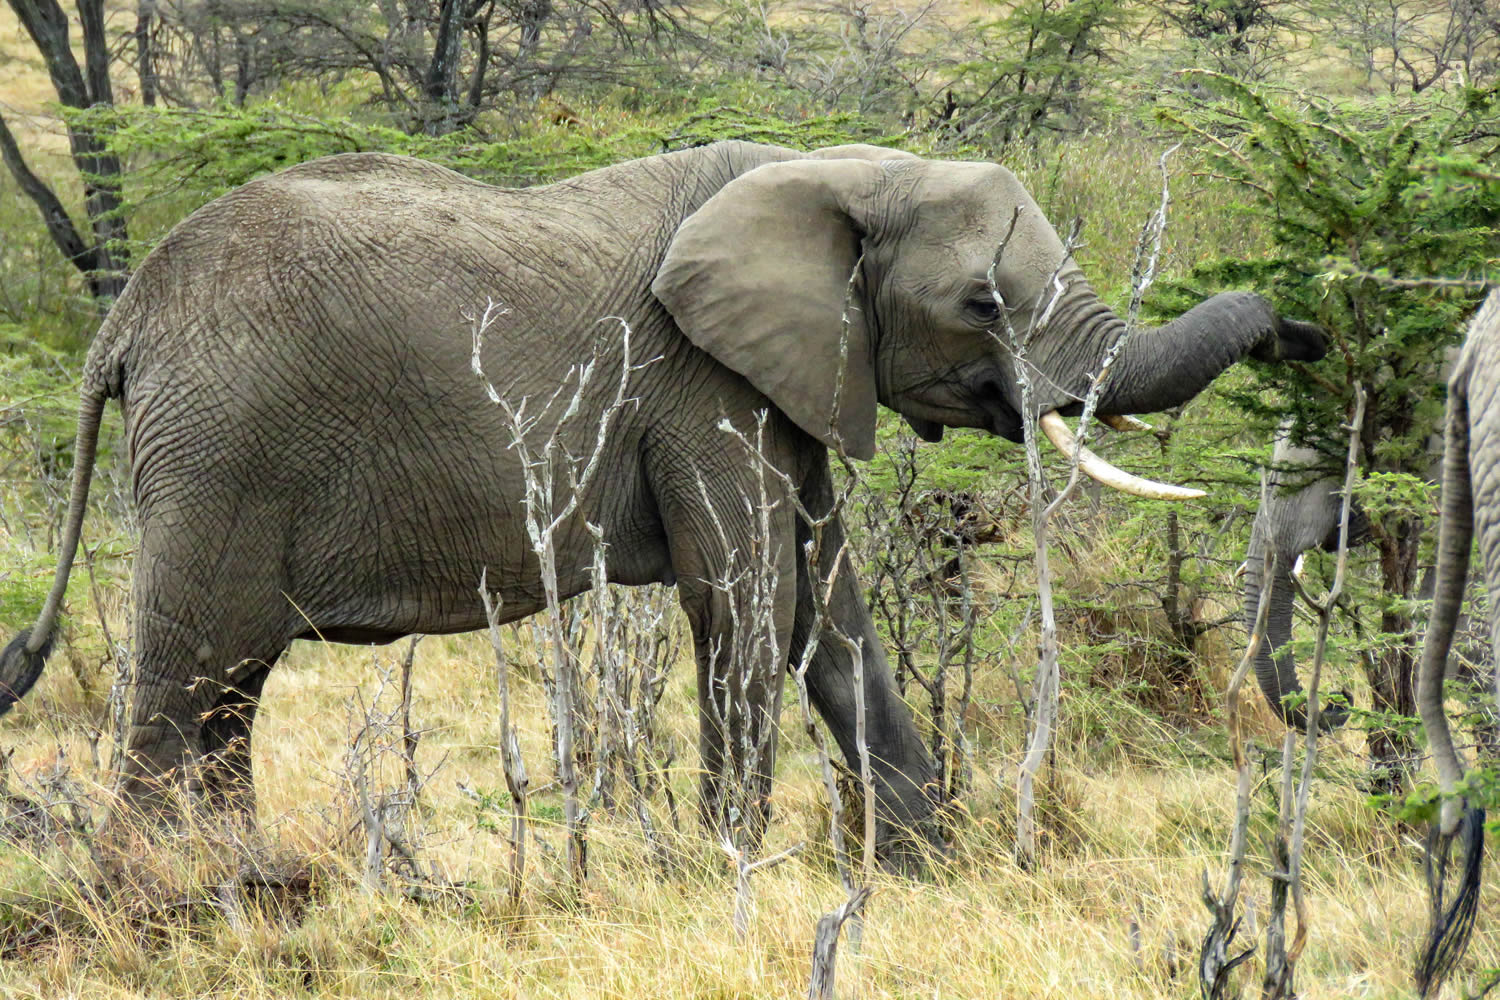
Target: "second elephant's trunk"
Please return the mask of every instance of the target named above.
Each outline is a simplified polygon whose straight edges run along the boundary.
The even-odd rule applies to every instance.
[[[1254,664],[1258,683],[1268,703],[1290,728],[1306,729],[1307,716],[1302,696],[1304,690],[1298,678],[1296,659],[1291,649],[1295,589],[1292,579],[1293,567],[1307,546],[1289,547],[1271,544],[1267,513],[1264,509],[1253,525],[1244,571],[1244,620],[1247,632],[1253,631],[1263,587],[1270,586],[1265,633],[1257,651]],[[1320,712],[1319,724],[1322,729],[1335,729],[1345,722],[1349,713],[1346,705],[1324,703]],[[1264,558],[1269,545],[1276,555],[1269,579],[1264,579]],[[1293,707],[1283,700],[1292,695]]]
[[[1253,529],[1245,566],[1244,587],[1244,613],[1247,632],[1253,632],[1264,586],[1270,586],[1265,632],[1257,650],[1254,665],[1258,683],[1268,703],[1290,728],[1306,728],[1306,712],[1302,706],[1290,707],[1282,699],[1303,694],[1303,689],[1297,677],[1296,662],[1290,648],[1293,612],[1293,589],[1290,573],[1295,555],[1287,552],[1278,552],[1268,580],[1264,578],[1266,542],[1259,517]]]

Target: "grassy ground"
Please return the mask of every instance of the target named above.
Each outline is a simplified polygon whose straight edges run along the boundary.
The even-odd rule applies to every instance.
[[[124,860],[109,861],[115,892],[97,892],[104,880],[79,847],[20,843],[0,852],[0,989],[7,996],[280,996],[724,997],[790,996],[805,989],[813,926],[843,896],[822,844],[826,817],[812,755],[796,733],[784,739],[772,849],[806,840],[813,850],[754,879],[757,909],[744,942],[731,930],[732,879],[691,820],[691,763],[672,775],[684,814],[683,831],[669,838],[681,866],[663,880],[649,869],[638,827],[628,815],[596,816],[592,829],[592,876],[582,895],[566,888],[555,791],[541,791],[531,806],[539,818],[534,862],[519,911],[504,895],[507,847],[459,788],[500,790],[491,651],[476,637],[426,640],[416,651],[413,721],[425,731],[418,761],[435,771],[424,796],[424,860],[464,886],[461,893],[424,902],[364,890],[357,875],[361,846],[348,837],[346,752],[358,709],[400,653],[300,643],[271,677],[256,734],[263,834],[252,850],[197,843],[124,850]],[[875,997],[1152,997],[1196,994],[1195,960],[1207,913],[1198,899],[1203,871],[1218,881],[1233,784],[1211,734],[1163,730],[1141,741],[1134,764],[1102,764],[1070,733],[1046,778],[1042,801],[1044,858],[1038,871],[1024,872],[1010,859],[1016,741],[1010,720],[979,727],[974,789],[952,859],[923,880],[884,879],[869,906],[861,943],[842,952],[841,995]],[[1306,997],[1391,996],[1404,993],[1425,910],[1412,836],[1391,827],[1349,786],[1358,755],[1340,745],[1315,792],[1308,857],[1311,934],[1298,981]],[[61,663],[6,728],[16,775],[35,783],[65,765],[85,784],[95,779],[85,735],[92,701]],[[281,904],[250,905],[231,919],[212,905],[216,887],[247,863],[298,883]],[[547,728],[540,684],[517,679],[518,721],[536,785],[545,785]],[[691,762],[691,669],[677,670],[668,697],[672,735]],[[1268,908],[1263,864],[1255,864],[1248,884],[1251,941]],[[1472,955],[1492,962],[1500,942],[1483,917]],[[1258,793],[1253,829],[1265,833],[1271,803]],[[658,800],[657,819],[670,830],[669,814]]]

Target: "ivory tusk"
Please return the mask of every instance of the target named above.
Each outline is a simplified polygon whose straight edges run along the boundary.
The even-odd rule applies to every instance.
[[[1101,484],[1123,492],[1152,499],[1175,500],[1196,499],[1207,495],[1204,491],[1151,481],[1120,470],[1086,448],[1079,451],[1079,469]],[[1039,425],[1051,443],[1071,461],[1074,451],[1076,439],[1062,417],[1055,411],[1050,411],[1039,417]]]
[[[1116,431],[1123,432],[1131,431],[1140,432],[1151,432],[1154,428],[1150,424],[1128,415],[1111,415],[1097,418],[1102,422]]]

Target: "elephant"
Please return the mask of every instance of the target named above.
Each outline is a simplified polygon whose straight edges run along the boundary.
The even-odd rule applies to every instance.
[[[810,698],[844,756],[858,761],[854,652],[859,647],[882,856],[894,859],[934,838],[933,768],[910,712],[897,695],[836,520],[824,525],[817,565],[809,565],[810,528],[834,508],[829,451],[862,460],[874,455],[878,403],[895,411],[929,442],[949,428],[978,428],[1015,442],[1023,439],[1023,403],[1005,324],[1026,335],[1035,415],[1077,415],[1097,361],[1126,325],[1098,296],[1018,178],[996,163],[937,161],[874,146],[843,146],[809,152],[729,140],[629,161],[534,189],[498,189],[423,160],[365,152],[318,158],[254,180],[195,211],[145,258],[102,325],[85,359],[71,492],[54,584],[35,622],[0,653],[0,707],[8,708],[41,674],[82,524],[104,401],[119,398],[140,535],[132,585],[137,678],[117,788],[126,808],[171,820],[164,784],[186,780],[191,802],[254,815],[249,736],[266,675],[294,638],[368,644],[486,627],[478,583],[497,589],[503,622],[545,607],[538,558],[526,534],[524,474],[503,405],[526,413],[526,441],[557,439],[562,453],[593,456],[598,468],[556,534],[556,586],[563,598],[589,589],[595,535],[606,545],[613,583],[675,583],[695,644],[700,708],[701,816],[715,830],[729,813],[723,777],[745,762],[745,748],[773,737],[783,671],[819,636],[806,675]],[[1214,295],[1164,326],[1131,334],[1097,397],[1100,417],[1154,411],[1187,401],[1236,360],[1317,360],[1328,348],[1321,328],[1280,315],[1253,291]],[[736,568],[755,550],[774,563],[772,670],[733,692],[738,711],[719,712],[717,698],[734,683],[725,663],[751,595]],[[628,392],[603,441],[594,438],[618,380],[597,378],[575,407],[588,419],[564,420],[564,405],[549,406],[587,364],[628,373]],[[723,428],[759,436],[761,456],[750,461]],[[768,809],[773,752],[752,776]],[[473,330],[480,311],[500,317],[479,347]],[[827,595],[818,635],[813,586]]]
[[[1418,969],[1418,985],[1424,996],[1435,989],[1465,949],[1477,906],[1484,831],[1484,809],[1466,808],[1459,789],[1466,771],[1456,749],[1444,707],[1448,662],[1461,616],[1475,534],[1490,599],[1491,652],[1500,664],[1500,562],[1500,398],[1500,287],[1492,289],[1474,317],[1449,382],[1434,601],[1424,641],[1416,695],[1418,710],[1437,770],[1442,797],[1434,833],[1443,846],[1462,833],[1464,857],[1456,893],[1450,905],[1442,908],[1440,894],[1435,898],[1430,938]]]
[[[1293,589],[1292,575],[1303,554],[1315,547],[1332,552],[1338,548],[1344,476],[1317,447],[1293,444],[1289,423],[1283,423],[1276,432],[1271,461],[1263,472],[1263,500],[1256,513],[1243,567],[1243,621],[1248,632],[1253,630],[1263,587],[1263,560],[1268,547],[1274,555],[1265,640],[1257,651],[1255,665],[1258,682],[1268,703],[1289,727],[1306,728],[1306,714],[1294,696],[1288,705],[1283,698],[1302,693],[1294,657],[1289,648],[1292,626]],[[1349,544],[1355,548],[1373,537],[1368,516],[1357,500],[1350,511]],[[1475,666],[1488,666],[1488,651],[1465,644],[1454,667],[1454,677],[1469,676]],[[1350,715],[1347,691],[1342,700],[1324,706],[1320,712],[1319,727],[1330,730],[1341,726]],[[1427,482],[1442,485],[1442,447],[1440,434],[1428,442]],[[1434,570],[1424,571],[1415,590],[1418,600],[1432,600],[1436,578]],[[1457,357],[1457,350],[1451,350],[1440,377],[1446,383]],[[1469,633],[1467,617],[1459,625],[1460,633]]]

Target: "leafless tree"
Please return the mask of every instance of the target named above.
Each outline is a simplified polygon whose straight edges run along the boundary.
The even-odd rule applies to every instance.
[[[529,104],[555,90],[563,81],[610,82],[639,64],[636,50],[676,29],[675,4],[613,0],[252,0],[156,0],[140,9],[135,34],[142,92],[176,105],[195,106],[227,97],[238,105],[289,80],[312,80],[326,86],[345,78],[368,77],[378,86],[373,100],[414,133],[446,134],[473,122],[476,116],[506,98]]]
[[[1419,93],[1454,75],[1470,86],[1483,86],[1500,78],[1500,3],[1495,0],[1327,0],[1316,8],[1333,27],[1332,38],[1366,74],[1367,86],[1392,93]]]
[[[565,606],[559,589],[557,559],[557,534],[576,528],[573,520],[585,493],[599,469],[614,419],[628,403],[627,391],[632,375],[656,359],[637,364],[631,359],[631,330],[624,320],[608,316],[603,322],[618,323],[622,333],[619,343],[620,371],[613,395],[593,418],[597,421],[588,455],[573,455],[562,438],[568,424],[585,413],[584,402],[610,348],[605,337],[596,338],[592,358],[575,365],[548,400],[512,399],[498,391],[482,370],[481,351],[486,334],[509,310],[491,300],[473,322],[472,369],[482,382],[491,401],[501,409],[509,426],[525,489],[525,525],[533,553],[537,556],[545,604],[540,623],[546,639],[542,647],[553,681],[551,704],[558,772],[562,793],[569,869],[576,885],[582,885],[587,873],[587,815],[578,796],[579,781],[575,751],[576,719],[581,669],[579,644],[568,640],[568,622],[574,609]]]
[[[1162,190],[1159,207],[1147,220],[1138,239],[1132,277],[1132,295],[1125,324],[1118,338],[1106,351],[1085,392],[1080,419],[1081,432],[1074,438],[1068,479],[1062,490],[1049,500],[1043,477],[1037,433],[1039,420],[1032,404],[1032,383],[1025,350],[1029,337],[1045,326],[1062,289],[1057,273],[1048,284],[1047,300],[1033,303],[1033,326],[1022,335],[1009,322],[1009,311],[995,282],[995,273],[1010,238],[1009,232],[996,251],[989,275],[990,291],[1004,320],[1004,330],[994,332],[1015,357],[1015,369],[1021,394],[1024,437],[1030,486],[1041,633],[1038,665],[1033,682],[1030,709],[1031,728],[1024,757],[1018,770],[1017,857],[1026,867],[1036,864],[1036,828],[1034,814],[1034,783],[1050,746],[1057,717],[1060,682],[1056,621],[1052,601],[1048,530],[1050,521],[1079,484],[1086,432],[1114,361],[1137,326],[1142,299],[1155,279],[1170,200],[1167,161],[1177,147],[1172,147],[1161,156]],[[1076,221],[1066,243],[1068,253],[1077,243],[1080,226]]]

